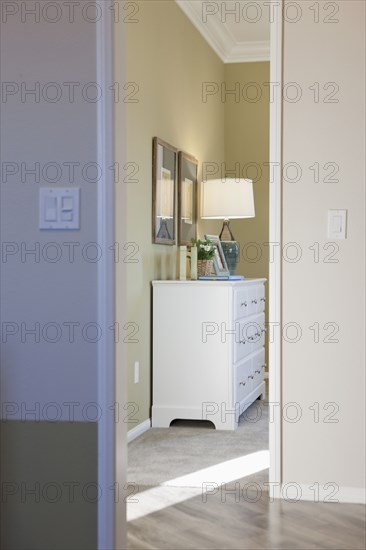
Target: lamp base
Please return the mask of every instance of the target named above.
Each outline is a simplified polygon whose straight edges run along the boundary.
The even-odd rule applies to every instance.
[[[228,219],[225,219],[223,223],[222,229],[220,235],[219,234],[220,241],[235,241],[235,239],[231,231],[230,222]]]
[[[236,268],[239,260],[240,247],[238,242],[234,241],[221,241],[221,244],[226,261],[229,270],[231,275],[235,275]]]

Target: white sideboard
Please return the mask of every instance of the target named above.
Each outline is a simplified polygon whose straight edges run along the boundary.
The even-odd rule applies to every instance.
[[[168,427],[173,419],[195,419],[212,421],[217,429],[236,430],[239,417],[254,400],[264,395],[265,343],[265,279],[248,279],[241,281],[153,281],[153,392],[152,427]]]

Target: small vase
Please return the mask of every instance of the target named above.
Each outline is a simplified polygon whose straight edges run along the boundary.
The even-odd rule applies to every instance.
[[[198,260],[197,263],[197,275],[200,276],[210,276],[212,272],[213,264],[213,260]]]
[[[234,241],[221,241],[221,244],[226,261],[229,270],[231,275],[235,275],[236,268],[238,263],[240,252],[240,248],[238,242]]]

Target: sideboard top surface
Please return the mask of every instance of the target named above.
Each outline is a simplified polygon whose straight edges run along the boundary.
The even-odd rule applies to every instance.
[[[156,280],[152,281],[152,286],[165,285],[191,285],[198,286],[196,285],[205,286],[228,286],[232,287],[239,286],[245,284],[253,284],[264,283],[268,280],[264,278],[248,278],[241,280],[179,280]]]

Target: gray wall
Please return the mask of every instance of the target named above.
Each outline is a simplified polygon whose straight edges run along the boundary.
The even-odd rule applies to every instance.
[[[96,548],[96,503],[82,493],[85,484],[97,482],[97,431],[95,403],[97,399],[97,343],[93,341],[96,327],[87,323],[98,323],[97,296],[97,278],[98,262],[91,261],[96,247],[84,245],[97,241],[97,184],[92,167],[86,173],[85,164],[97,161],[97,103],[92,101],[96,86],[84,84],[96,82],[96,27],[92,10],[84,15],[76,7],[73,19],[60,1],[59,21],[51,22],[57,15],[56,9],[34,15],[19,12],[1,18],[1,78],[3,85],[1,103],[1,160],[3,168],[1,186],[1,239],[3,244],[1,270],[1,390],[2,418],[1,434],[2,466],[2,488],[10,489],[3,483],[13,483],[14,495],[8,494],[2,511],[8,529],[2,531],[2,544],[7,548]],[[38,229],[38,199],[40,187],[75,186],[81,187],[81,231],[42,231]],[[62,498],[54,504],[50,503],[51,494],[41,492],[52,483],[62,490]],[[31,488],[40,482],[40,503],[32,494],[25,497],[21,490]],[[78,483],[74,501],[71,505],[65,482]],[[40,178],[24,173],[24,168],[32,168],[39,162]],[[22,249],[39,249],[39,257],[21,254]],[[67,163],[81,163],[75,167],[75,179],[71,178]],[[26,329],[34,327],[39,323],[39,335],[26,334]],[[38,96],[22,94],[22,90],[36,88]],[[70,337],[70,323],[76,323],[74,337]],[[74,247],[75,257],[72,262],[68,253]],[[60,256],[58,261],[52,262],[55,252]],[[9,176],[9,167],[17,173]],[[59,169],[59,179],[52,183]],[[74,99],[70,93],[73,81]],[[16,333],[8,335],[10,328]]]

